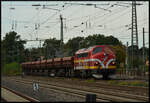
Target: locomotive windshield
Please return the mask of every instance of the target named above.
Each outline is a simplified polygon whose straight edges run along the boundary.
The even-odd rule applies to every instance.
[[[83,53],[77,54],[77,58],[86,57],[88,57],[88,51],[87,53]]]
[[[92,54],[95,54],[99,52],[102,52],[102,47],[98,47],[94,49]]]

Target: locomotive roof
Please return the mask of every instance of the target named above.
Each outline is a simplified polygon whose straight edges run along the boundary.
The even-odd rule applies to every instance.
[[[104,45],[93,45],[95,46],[91,46],[87,48],[79,49],[76,53],[76,54],[85,53],[91,51],[92,49],[93,48],[97,46],[106,46]]]

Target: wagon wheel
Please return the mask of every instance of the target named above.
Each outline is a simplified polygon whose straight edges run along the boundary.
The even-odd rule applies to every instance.
[[[56,71],[55,70],[51,70],[49,74],[49,76],[56,76]]]

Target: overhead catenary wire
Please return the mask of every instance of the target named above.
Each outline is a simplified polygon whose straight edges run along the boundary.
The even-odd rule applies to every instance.
[[[124,9],[123,11],[121,11],[121,13],[126,10],[131,10],[127,8],[130,8],[131,6],[129,6],[129,7]],[[114,22],[114,20],[119,20],[119,19],[114,19],[114,20],[111,19],[111,21],[113,21]],[[124,15],[127,11],[125,13],[121,14],[120,16]],[[118,13],[114,12],[114,15],[118,14]],[[103,21],[106,22],[106,21]],[[120,11],[119,11],[120,12]],[[107,18],[106,19],[107,19]],[[110,20],[109,20],[110,21]],[[111,23],[112,23],[112,22]]]
[[[70,21],[71,20],[72,21],[74,19],[71,19],[66,21]],[[89,19],[84,22],[81,23],[86,23]],[[85,16],[83,17],[86,17],[91,16],[89,15]],[[80,27],[78,26],[80,25],[76,26],[76,27]],[[74,18],[77,19],[79,18]],[[72,27],[71,29],[73,29]],[[109,6],[109,8],[110,8],[110,7]]]
[[[92,18],[92,16],[90,20],[96,20],[96,18],[101,19],[100,17],[103,17],[104,19],[104,16],[109,15],[111,15],[111,13],[106,13],[108,14],[104,14],[95,18],[96,17]],[[88,21],[90,19],[87,19],[87,20],[82,23],[84,23]],[[76,26],[78,27],[82,26],[80,25]],[[72,27],[71,31],[73,29]],[[118,10],[118,9],[114,9],[117,10]],[[122,10],[119,10],[119,12],[120,11]],[[116,12],[115,11],[115,13],[116,13]],[[117,12],[118,12],[118,11],[117,11]]]
[[[127,11],[124,13],[120,15],[124,15]],[[86,27],[84,30],[87,29]],[[128,10],[129,10],[129,9],[128,8]],[[111,20],[112,20],[112,19],[111,18]],[[116,18],[116,20],[117,20],[117,19]],[[114,20],[113,19],[113,21],[114,21]],[[105,22],[105,21],[104,20],[104,22]]]
[[[40,26],[44,26],[42,25],[48,22],[47,21],[51,19],[55,16],[60,12],[66,8],[64,8],[61,10],[56,12],[52,15],[49,17],[44,21],[40,23]]]
[[[86,28],[84,29],[82,29],[82,31],[86,30]],[[104,13],[104,15],[105,15],[105,14]],[[103,18],[103,15],[102,16]],[[94,18],[94,20],[95,20],[95,19]],[[87,21],[88,21],[88,20],[87,19]],[[78,27],[79,27],[79,26],[78,25]]]
[[[85,30],[89,30],[90,32],[90,29],[89,28],[85,26],[88,21],[89,22],[89,20],[90,20],[91,24],[92,23],[92,27],[95,29],[97,29],[98,24],[99,25],[98,21],[101,21],[100,25],[105,26],[103,25],[108,25],[107,29],[106,27],[105,29],[109,30],[118,31],[118,32],[123,29],[125,29],[124,31],[126,31],[126,28],[124,26],[124,25],[119,26],[119,25],[115,27],[109,27],[109,25],[112,25],[113,23],[114,22],[120,21],[115,19],[115,18],[118,18],[113,16],[116,16],[115,15],[113,10],[114,10],[116,9],[112,9],[113,12],[114,13],[111,13],[113,15],[110,15],[111,16],[115,17],[114,18],[114,19],[112,18],[109,20],[107,19],[106,21],[104,18],[109,16],[109,15],[106,12],[101,12],[102,14],[106,14],[102,16],[101,14],[92,15],[92,17],[90,17],[90,19],[88,19],[89,17],[89,15],[83,16],[84,17],[85,17],[85,20],[88,20],[86,21],[85,22],[84,24],[84,20],[82,23],[82,19],[84,19],[84,18],[80,17],[77,17],[73,18],[75,16],[71,16],[73,17],[68,19],[66,19],[67,23],[71,23],[72,21],[72,23],[77,22],[74,20],[76,20],[80,21],[81,19],[81,23],[82,25],[79,26],[79,28],[77,27],[79,25],[73,25],[76,26],[74,29],[70,30],[67,28],[67,32],[69,35],[69,32],[73,31],[71,30],[76,30],[78,32],[79,30],[83,30],[85,28],[86,28]],[[42,28],[40,28],[41,33],[42,35],[46,33],[54,31],[57,25],[58,24],[60,23],[56,21],[56,24],[55,22],[50,24],[49,23],[51,22],[48,22],[49,21],[52,19],[48,20],[47,21],[46,20],[42,21],[41,23],[45,21],[46,21],[45,23],[43,24]],[[45,28],[44,30],[45,26],[44,24],[45,24],[49,26],[50,27],[46,30]],[[119,8],[121,8],[121,6],[119,6],[120,5],[124,5],[120,3],[119,3],[118,7],[117,8],[119,12]],[[113,22],[109,23],[110,20],[112,21],[113,21]],[[146,21],[142,22],[144,23],[143,26],[146,22]],[[93,22],[97,22],[93,24],[92,22]],[[52,18],[56,18],[54,17],[56,16],[52,17]],[[93,17],[97,17],[97,19],[95,18]],[[137,24],[141,25],[140,23]],[[125,6],[124,9],[126,9]],[[32,18],[31,21],[33,21]],[[99,16],[101,15],[102,17]],[[116,6],[118,5],[114,5]],[[94,14],[93,12],[92,14]],[[119,14],[121,14],[120,12]],[[19,23],[18,21],[17,23]],[[28,24],[27,22],[26,24]],[[32,27],[31,25],[30,27]],[[23,24],[23,21],[22,22]],[[117,30],[118,29],[120,30]]]
[[[46,21],[47,21],[51,19],[53,17],[59,13],[57,12],[54,13],[56,14],[54,14],[44,21],[44,22],[40,23],[40,27],[42,24],[42,27],[44,23],[45,25]],[[65,9],[67,8],[63,8],[63,9],[59,11],[60,12]],[[33,29],[33,31],[32,34],[34,31]],[[58,24],[57,22],[56,24]],[[53,27],[54,27],[54,26],[53,25]],[[31,34],[31,33],[30,32],[30,34]]]
[[[32,34],[35,30],[34,28],[29,34],[31,37],[32,38],[31,34],[32,36]],[[54,14],[51,16],[49,17],[52,17],[54,16]],[[41,22],[41,24],[39,23],[41,26],[42,24]],[[44,21],[43,24],[45,23]],[[47,20],[46,19],[46,21],[47,21]]]

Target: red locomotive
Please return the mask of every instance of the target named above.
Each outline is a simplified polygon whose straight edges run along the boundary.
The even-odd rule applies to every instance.
[[[86,73],[82,73],[83,77],[85,75],[98,74],[102,74],[105,79],[106,77],[107,79],[108,75],[116,73],[115,72],[116,67],[115,64],[115,56],[113,52],[110,48],[110,47],[103,45],[96,45],[98,46],[93,46],[86,49],[83,49],[79,50],[75,53],[74,64],[74,70],[79,70]]]
[[[115,62],[115,55],[111,48],[109,46],[103,45],[98,45],[87,48],[81,49],[76,52],[74,57],[67,57],[50,59],[46,60],[30,62],[22,63],[22,67],[23,71],[27,74],[37,74],[42,75],[59,76],[63,76],[68,77],[79,76],[84,78],[85,77],[89,77],[95,74],[101,75],[105,78],[112,74],[115,74],[116,67]]]

